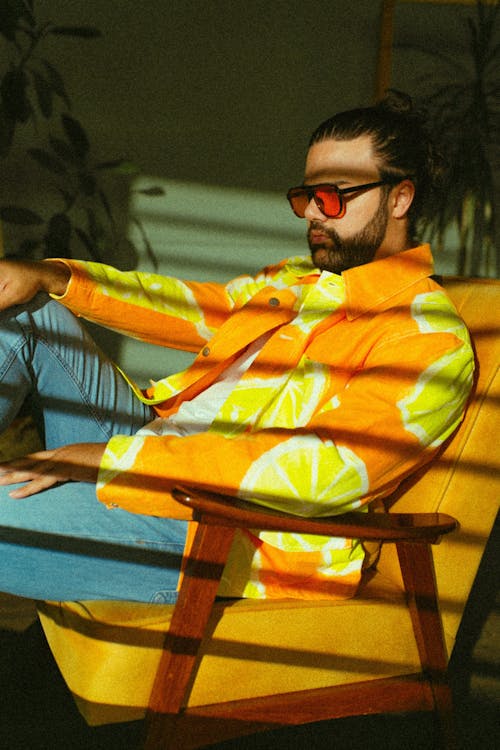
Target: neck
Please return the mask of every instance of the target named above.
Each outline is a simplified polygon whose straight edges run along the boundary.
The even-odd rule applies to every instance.
[[[409,229],[407,221],[403,222],[389,222],[384,239],[377,251],[375,255],[375,259],[379,259],[402,252],[415,245],[410,236]]]

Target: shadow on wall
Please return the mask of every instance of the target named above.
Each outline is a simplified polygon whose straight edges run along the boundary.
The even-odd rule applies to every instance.
[[[266,265],[273,264],[284,258],[307,253],[304,222],[293,216],[285,197],[286,185],[282,194],[256,191],[142,177],[132,186],[130,215],[138,218],[140,227],[134,222],[130,223],[129,233],[137,247],[145,248],[138,259],[137,269],[141,271],[155,271],[148,256],[147,247],[141,234],[144,229],[149,244],[158,262],[157,273],[193,280],[223,282],[242,274],[253,274]],[[185,352],[166,350],[127,338],[122,340],[118,357],[119,363],[128,374],[142,384],[147,383],[149,378],[161,377],[184,368],[192,361],[193,355]],[[151,201],[136,191],[152,183],[163,186],[166,196]]]

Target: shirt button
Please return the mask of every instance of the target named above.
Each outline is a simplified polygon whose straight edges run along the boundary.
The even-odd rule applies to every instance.
[[[279,306],[280,304],[280,303],[279,299],[275,297],[271,297],[268,302],[270,306]]]
[[[207,346],[203,348],[202,352],[202,356],[206,357],[209,356],[210,352],[210,348]]]

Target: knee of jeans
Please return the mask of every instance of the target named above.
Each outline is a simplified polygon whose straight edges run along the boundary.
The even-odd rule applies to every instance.
[[[157,604],[175,604],[177,600],[178,596],[178,592],[170,590],[159,590],[151,597],[150,602]]]

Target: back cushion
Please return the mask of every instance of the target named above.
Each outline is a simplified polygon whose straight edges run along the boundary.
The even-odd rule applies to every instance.
[[[498,512],[500,493],[500,472],[498,428],[500,407],[500,382],[498,370],[500,343],[498,322],[500,306],[500,280],[448,279],[443,284],[468,327],[475,347],[478,364],[476,388],[463,423],[441,456],[414,478],[410,478],[396,495],[391,509],[396,512],[444,512],[459,520],[460,529],[444,537],[441,543],[434,547],[434,558],[439,592],[443,607],[443,619],[446,633],[450,640],[454,637],[487,540]],[[395,545],[384,545],[378,567],[380,572],[394,580],[401,580]]]

